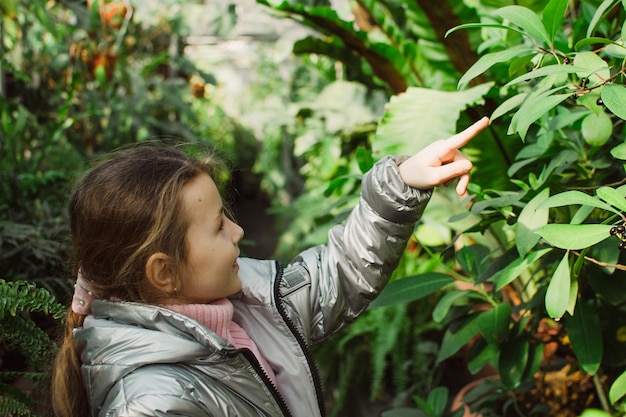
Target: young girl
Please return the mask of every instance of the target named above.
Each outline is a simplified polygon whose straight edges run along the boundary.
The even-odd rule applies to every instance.
[[[75,187],[69,206],[74,270],[78,277],[66,331],[53,374],[52,407],[58,417],[93,416],[283,416],[312,417],[325,415],[319,378],[308,346],[324,339],[355,319],[381,291],[395,267],[431,194],[431,188],[458,178],[457,192],[464,195],[472,165],[458,150],[488,124],[486,117],[452,138],[435,142],[410,158],[383,157],[363,179],[360,202],[346,221],[329,232],[327,245],[305,250],[286,267],[277,262],[238,258],[243,230],[229,218],[214,181],[214,161],[196,160],[174,149],[142,147],[120,152],[90,171]]]

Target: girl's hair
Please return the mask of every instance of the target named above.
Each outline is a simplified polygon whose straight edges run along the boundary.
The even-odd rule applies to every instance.
[[[74,276],[80,271],[106,297],[152,304],[158,302],[158,294],[151,290],[145,278],[145,264],[150,255],[161,251],[170,257],[176,279],[180,279],[187,253],[186,238],[187,221],[180,196],[182,187],[199,174],[206,173],[215,179],[219,166],[215,158],[196,159],[175,148],[142,146],[120,151],[88,172],[76,185],[70,200],[69,215],[72,248],[70,260]],[[84,389],[80,367],[81,362],[73,342],[73,329],[82,326],[83,318],[69,309],[66,328],[52,375],[52,406],[56,417],[90,416],[88,397]]]

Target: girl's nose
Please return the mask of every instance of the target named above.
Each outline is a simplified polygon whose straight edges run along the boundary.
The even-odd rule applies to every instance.
[[[233,242],[236,244],[242,239],[244,235],[244,231],[242,227],[238,224],[234,222],[232,222],[233,226],[234,226],[233,237]]]

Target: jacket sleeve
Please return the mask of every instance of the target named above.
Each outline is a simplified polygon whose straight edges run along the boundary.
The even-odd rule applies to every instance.
[[[314,343],[324,339],[355,319],[383,289],[397,265],[417,222],[430,198],[432,190],[419,190],[406,186],[399,175],[398,164],[403,159],[384,157],[363,178],[359,202],[343,225],[334,226],[329,232],[327,245],[310,248],[298,255],[284,270],[282,288],[293,288],[292,282],[307,282],[296,291],[283,292],[289,315],[301,328],[309,343]]]

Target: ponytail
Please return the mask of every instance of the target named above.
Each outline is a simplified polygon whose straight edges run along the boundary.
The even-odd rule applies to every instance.
[[[75,347],[73,336],[73,330],[83,325],[84,317],[73,312],[70,307],[67,314],[65,330],[55,362],[52,374],[51,401],[54,417],[63,417],[90,416],[91,412],[88,397],[83,382],[81,370],[81,361]]]

